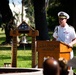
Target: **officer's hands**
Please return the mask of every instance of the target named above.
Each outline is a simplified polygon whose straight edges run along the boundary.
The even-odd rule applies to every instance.
[[[76,38],[74,39],[73,40],[71,43],[69,43],[70,48],[71,46],[72,48],[75,43],[76,45]]]
[[[73,46],[70,42],[68,45],[69,47],[73,47]]]

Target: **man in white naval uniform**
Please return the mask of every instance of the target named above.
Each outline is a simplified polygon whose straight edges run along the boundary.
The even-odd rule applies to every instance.
[[[69,19],[69,15],[65,12],[62,11],[58,13],[59,23],[60,25],[55,27],[55,32],[54,30],[53,37],[57,40],[55,41],[60,41],[65,43],[72,47],[73,47],[74,44],[76,44],[76,36],[75,29],[71,26],[67,24],[67,19]],[[73,58],[74,54],[73,56],[73,49],[72,52],[69,54],[71,54],[70,58]]]

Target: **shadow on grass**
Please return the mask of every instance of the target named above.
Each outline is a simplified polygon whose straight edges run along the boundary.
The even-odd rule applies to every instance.
[[[4,33],[0,33],[0,35],[4,35],[6,33],[2,32]]]
[[[19,50],[31,50],[31,45],[25,44],[27,45],[21,45],[18,47],[16,48]]]
[[[11,50],[11,47],[7,47],[3,46],[5,47],[0,47],[0,50]],[[24,47],[17,47],[17,50],[24,50]],[[31,50],[31,47],[25,47],[25,50]]]
[[[28,60],[26,61],[31,60],[31,56],[17,56],[17,58],[19,61]],[[0,60],[9,59],[11,59],[11,56],[4,55],[0,55]]]
[[[0,50],[11,50],[11,47],[0,47]]]
[[[23,48],[25,47],[19,48],[18,46],[17,50],[33,50],[29,47],[27,47]]]
[[[5,40],[5,37],[0,37],[0,40]]]
[[[3,59],[1,60],[7,59],[11,59],[11,57],[6,55],[0,55],[0,60]]]

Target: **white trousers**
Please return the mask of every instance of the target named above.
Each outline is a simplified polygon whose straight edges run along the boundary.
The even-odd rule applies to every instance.
[[[70,58],[71,60],[74,56],[74,54],[73,49],[70,53]],[[70,67],[70,70],[72,70],[72,67]]]
[[[74,56],[74,54],[73,49],[70,53],[70,58],[71,60]]]

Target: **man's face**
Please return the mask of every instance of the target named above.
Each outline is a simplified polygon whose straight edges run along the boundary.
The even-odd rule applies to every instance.
[[[63,27],[64,27],[67,21],[67,19],[65,18],[59,18],[59,24]]]

